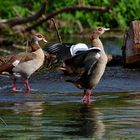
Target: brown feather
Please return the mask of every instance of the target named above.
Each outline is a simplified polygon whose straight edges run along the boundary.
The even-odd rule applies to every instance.
[[[22,52],[24,53],[15,54],[17,55],[12,55],[4,56],[0,57],[0,73],[5,71],[9,71],[7,72],[11,71],[14,66],[13,67],[13,62],[15,62],[17,60],[21,61],[19,62],[24,62],[32,60],[36,58],[36,55],[32,53],[28,53]]]
[[[7,71],[5,72],[11,72],[11,71],[14,66],[14,65],[10,63],[11,64],[6,64],[1,66],[0,69],[0,73]]]

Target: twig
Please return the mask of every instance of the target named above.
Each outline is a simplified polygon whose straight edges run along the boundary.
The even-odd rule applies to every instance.
[[[59,33],[58,28],[55,22],[54,18],[51,19],[55,27],[59,41],[62,45],[62,39]]]
[[[27,49],[29,45],[29,41],[27,39],[25,49],[25,50],[27,54]]]
[[[7,126],[6,122],[0,117],[0,120],[5,124],[3,125]]]

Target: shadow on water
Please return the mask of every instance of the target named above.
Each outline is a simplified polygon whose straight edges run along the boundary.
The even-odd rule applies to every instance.
[[[71,130],[67,132],[63,133],[66,135],[71,136],[81,137],[90,138],[102,138],[102,137],[104,134],[105,130],[104,125],[101,119],[102,119],[102,113],[96,110],[96,107],[95,110],[92,106],[82,105],[80,107],[79,105],[78,111],[76,108],[75,112],[79,112],[78,113],[74,115],[76,116],[71,118],[71,122],[75,122],[73,123],[72,123],[64,125],[67,129],[67,127],[72,129]]]

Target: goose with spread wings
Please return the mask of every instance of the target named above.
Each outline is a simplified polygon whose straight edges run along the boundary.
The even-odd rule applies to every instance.
[[[71,82],[77,87],[84,90],[83,97],[83,102],[90,102],[91,89],[97,85],[102,77],[105,70],[108,59],[106,53],[105,53],[103,45],[99,37],[104,33],[104,32],[109,30],[109,28],[99,27],[95,29],[94,29],[92,34],[91,36],[92,46],[94,47],[90,47],[83,43],[72,44],[64,44],[58,43],[48,47],[48,53],[52,54],[56,56],[56,58],[63,60],[64,66],[64,70],[72,73],[76,73],[81,76],[76,80],[74,79],[68,80],[66,81]]]
[[[79,43],[75,44],[69,43],[56,43],[52,45],[46,48],[48,49],[46,50],[47,52],[48,53],[55,57],[55,59],[62,62],[61,68],[60,66],[59,69],[60,70],[64,72],[64,74],[68,75],[76,73],[80,73],[81,71],[81,69],[80,69],[66,65],[65,61],[68,60],[74,56],[78,53],[82,52],[80,51],[85,51],[89,49],[90,48],[92,47],[90,46],[88,46],[84,43]]]

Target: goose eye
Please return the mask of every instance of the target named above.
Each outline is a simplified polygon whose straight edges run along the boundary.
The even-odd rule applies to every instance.
[[[98,28],[98,31],[102,31],[102,28]]]
[[[37,35],[38,38],[42,38],[42,35]]]

